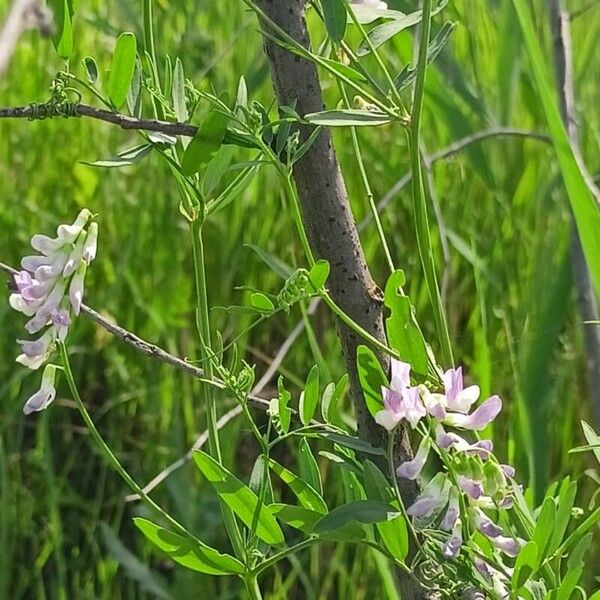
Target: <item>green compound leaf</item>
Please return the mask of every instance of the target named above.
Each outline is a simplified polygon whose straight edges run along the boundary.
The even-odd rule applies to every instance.
[[[223,142],[229,120],[229,116],[216,109],[212,109],[207,115],[187,147],[183,155],[181,167],[184,174],[189,176],[199,171],[204,164],[208,163],[220,148]]]
[[[303,507],[319,513],[322,515],[328,513],[328,508],[320,494],[304,480],[272,459],[269,462],[269,467],[287,484]]]
[[[527,581],[534,571],[536,570],[538,558],[538,551],[537,544],[530,540],[520,551],[516,560],[512,580],[512,588],[515,592],[521,588]]]
[[[386,124],[391,122],[392,118],[386,114],[378,112],[358,109],[333,109],[305,115],[304,119],[311,124],[333,127],[347,127],[374,126]]]
[[[317,534],[322,534],[344,528],[345,526],[353,524],[370,524],[384,522],[394,519],[399,515],[398,511],[388,504],[382,502],[367,500],[361,500],[348,503],[338,507],[320,519],[313,528],[313,532]]]
[[[408,297],[403,293],[402,288],[407,281],[403,271],[397,270],[389,278],[386,284],[384,297],[385,305],[390,311],[390,315],[386,320],[386,330],[389,343],[392,348],[397,351],[403,361],[410,363],[413,371],[423,376],[427,373],[428,361],[428,354],[427,345],[414,314],[414,309]]]
[[[227,554],[223,554],[201,542],[192,540],[171,532],[143,518],[134,518],[134,523],[147,539],[172,558],[176,562],[192,570],[213,575],[220,575],[243,574],[245,570],[244,565],[235,558]]]
[[[300,530],[309,535],[317,521],[323,516],[322,513],[298,506],[276,503],[268,506],[273,515],[283,522],[290,526]]]
[[[255,533],[260,539],[269,544],[279,545],[284,543],[284,537],[280,527],[271,513],[262,503],[252,490],[206,453],[199,450],[193,453],[195,463],[203,474],[212,485],[223,502],[228,505],[231,509],[250,530],[255,524]],[[258,511],[258,518],[255,517]]]
[[[328,34],[333,41],[337,43],[341,42],[344,36],[347,24],[346,9],[344,2],[344,0],[322,0],[321,4],[322,6],[324,21]]]
[[[124,104],[134,75],[137,48],[136,39],[133,33],[129,32],[123,32],[118,39],[113,56],[108,85],[109,97],[114,107],[118,109]]]
[[[381,390],[382,386],[388,387],[388,380],[376,356],[371,349],[364,345],[359,345],[357,349],[357,367],[359,379],[367,407],[372,416],[384,408]]]
[[[313,417],[317,406],[319,395],[319,373],[318,368],[315,364],[311,369],[307,377],[305,388],[300,395],[299,406],[300,419],[304,425],[308,425]]]
[[[376,527],[383,542],[386,547],[393,556],[400,561],[404,561],[408,554],[409,547],[408,532],[406,521],[402,514],[398,513],[397,517],[384,522],[377,523]],[[389,503],[393,506],[396,501],[390,483],[380,469],[372,462],[368,460],[364,464],[364,469],[363,473],[365,489],[368,499]]]

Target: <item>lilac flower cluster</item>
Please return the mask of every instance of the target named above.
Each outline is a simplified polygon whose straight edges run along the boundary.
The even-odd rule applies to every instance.
[[[58,226],[56,239],[40,234],[32,236],[31,247],[40,254],[24,257],[21,262],[22,269],[14,277],[16,292],[10,295],[9,302],[12,308],[31,318],[24,327],[31,336],[45,330],[36,340],[17,340],[22,352],[15,360],[33,370],[39,369],[49,358],[58,341],[65,341],[72,316],[80,313],[84,290],[84,283],[87,267],[96,256],[98,228],[97,223],[92,221],[92,213],[84,208],[73,223]],[[53,400],[55,395],[54,382],[56,367],[48,364],[44,371],[41,388],[26,403],[23,410],[26,414],[45,409]]]
[[[401,464],[397,469],[397,476],[414,480],[420,476],[432,447],[436,449],[446,468],[427,482],[415,503],[406,510],[417,521],[435,519],[443,514],[439,528],[450,533],[442,548],[444,556],[450,559],[457,556],[467,535],[476,531],[484,535],[494,547],[512,557],[517,555],[523,542],[508,535],[486,514],[485,510],[509,509],[512,505],[512,493],[508,482],[516,475],[512,466],[500,464],[493,454],[493,442],[485,439],[471,442],[452,430],[480,431],[495,419],[502,407],[500,397],[493,395],[471,411],[481,394],[478,385],[464,387],[462,368],[447,370],[443,376],[444,393],[433,393],[424,385],[412,386],[410,380],[410,365],[393,359],[390,386],[382,388],[384,408],[375,415],[375,421],[391,432],[401,421],[407,421],[413,429],[418,428],[423,437],[413,460]],[[497,575],[493,569],[480,560],[477,569],[485,578]]]

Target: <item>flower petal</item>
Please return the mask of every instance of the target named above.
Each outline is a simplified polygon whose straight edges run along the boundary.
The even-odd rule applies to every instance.
[[[496,395],[489,398],[474,411],[470,415],[466,415],[458,413],[448,413],[443,423],[459,428],[479,431],[485,428],[490,422],[494,420],[501,410],[502,406],[502,400]]]
[[[476,385],[472,385],[458,392],[452,402],[448,401],[448,410],[459,412],[465,414],[469,411],[472,405],[479,399],[480,393],[480,388]]]
[[[49,406],[54,400],[56,395],[55,384],[56,367],[53,365],[47,365],[43,373],[41,385],[39,390],[29,398],[23,408],[24,414],[28,415],[33,412],[43,410]]]
[[[480,510],[475,510],[475,525],[478,530],[483,534],[489,538],[496,538],[502,534],[502,528],[497,525],[484,513]]]
[[[396,412],[389,410],[385,409],[376,413],[374,418],[375,418],[376,423],[383,427],[388,431],[392,431],[398,424],[402,419]]]
[[[42,234],[35,234],[31,239],[31,245],[33,249],[41,253],[46,256],[58,251],[64,244],[64,242],[58,239],[54,239]]]
[[[424,387],[422,394],[422,399],[427,412],[434,418],[442,420],[446,417],[446,411],[445,409],[446,401],[444,394],[432,393]]]
[[[415,456],[411,461],[407,461],[403,463],[397,468],[396,473],[399,476],[407,479],[414,480],[419,476],[428,458],[430,447],[430,443],[428,438],[423,438],[421,443]]]
[[[484,493],[483,487],[481,482],[461,475],[457,476],[457,482],[460,488],[471,498],[475,500],[479,499]]]
[[[426,409],[422,402],[420,390],[417,386],[410,388],[406,388],[402,394],[403,404],[405,408],[406,418],[414,429],[420,420],[426,416]]]
[[[69,298],[75,315],[79,315],[83,298],[84,290],[84,282],[87,266],[86,261],[81,261],[71,281],[69,289]]]
[[[82,209],[74,222],[70,225],[59,225],[57,229],[57,238],[62,241],[63,244],[69,244],[74,242],[77,238],[93,214],[87,209]]]
[[[498,548],[506,554],[511,557],[516,557],[524,543],[523,540],[511,538],[500,535],[496,537],[491,539],[491,542]]]
[[[410,386],[410,375],[411,365],[391,357],[391,381],[390,385],[391,389],[400,392],[405,388]]]
[[[460,514],[459,499],[459,494],[456,487],[452,486],[449,493],[449,499],[448,508],[444,517],[440,525],[440,528],[446,531],[452,531]]]
[[[87,237],[86,237],[83,255],[84,260],[89,264],[95,259],[97,251],[97,247],[98,225],[96,222],[92,222],[89,227]]]

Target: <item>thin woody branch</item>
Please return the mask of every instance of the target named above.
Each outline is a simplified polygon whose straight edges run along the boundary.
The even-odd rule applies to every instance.
[[[138,130],[163,133],[167,135],[193,137],[197,131],[197,127],[190,124],[147,119],[138,119],[120,113],[94,107],[84,104],[74,104],[72,116],[77,117],[86,117],[110,123],[126,130]],[[11,119],[26,119],[33,120],[46,117],[42,111],[45,104],[33,104],[26,106],[0,108],[0,118]],[[48,113],[47,117],[56,116]]]
[[[180,358],[145,340],[108,319],[87,305],[81,304],[81,312],[104,329],[145,355],[183,371],[195,378],[207,380],[205,371]],[[269,406],[268,400],[252,394],[247,397],[250,405],[265,411]],[[10,275],[14,275],[18,272],[11,267],[0,262],[0,269]],[[222,389],[226,389],[225,383],[217,378],[211,378],[210,383]]]

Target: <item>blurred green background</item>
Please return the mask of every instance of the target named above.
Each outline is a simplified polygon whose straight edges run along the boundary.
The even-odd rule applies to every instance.
[[[532,467],[540,486],[568,474],[583,475],[588,455],[566,455],[566,450],[581,442],[579,419],[591,420],[580,318],[574,296],[568,257],[569,211],[552,148],[537,140],[497,137],[473,145],[432,167],[432,229],[455,355],[485,395],[500,393],[506,406],[493,435],[501,456],[516,464],[525,482]],[[242,597],[236,580],[205,577],[177,567],[150,548],[134,528],[130,516],[145,513],[139,504],[123,502],[128,490],[97,453],[62,382],[56,403],[46,412],[25,419],[21,406],[38,385],[38,377],[13,363],[24,321],[0,302],[0,598],[226,598]],[[105,158],[138,142],[135,135],[100,122],[74,119],[31,122],[0,120],[0,260],[16,266],[34,232],[51,233],[58,223],[72,220],[82,206],[100,215],[100,252],[88,276],[85,302],[145,338],[183,357],[196,357],[191,249],[187,227],[178,210],[179,192],[157,153],[125,169],[95,169],[80,162]],[[443,15],[459,23],[450,43],[429,71],[423,132],[426,152],[432,153],[473,132],[501,125],[545,133],[545,121],[534,90],[511,0],[454,0]],[[206,425],[196,383],[180,373],[142,357],[82,317],[70,333],[77,381],[99,430],[140,484],[185,453]],[[245,76],[251,97],[270,105],[273,95],[255,18],[240,2],[156,1],[155,8],[157,53],[182,59],[187,77],[202,89],[235,93],[240,74]],[[282,211],[281,193],[274,175],[266,170],[206,228],[210,305],[243,304],[244,294],[235,287],[245,285],[276,293],[281,282],[245,244],[256,245],[292,265],[304,264],[291,216]],[[268,598],[389,597],[389,573],[372,552],[347,546],[330,546],[283,563],[264,582]],[[600,9],[593,8],[573,20],[576,95],[583,154],[592,173],[600,169],[598,100]],[[75,19],[75,54],[70,68],[83,77],[82,58],[93,55],[105,76],[118,33],[133,30],[141,41],[141,2],[88,0],[79,4]],[[154,493],[154,498],[212,545],[227,549],[216,498],[190,464],[170,476]],[[52,76],[64,67],[49,41],[30,31],[23,36],[7,73],[0,81],[1,107],[46,101]],[[416,248],[409,187],[394,195],[382,216],[396,265],[404,269],[420,323],[436,350],[432,317]],[[377,201],[409,170],[405,136],[397,127],[360,130],[360,141]],[[316,360],[334,377],[342,375],[343,363],[328,313],[321,307],[311,320],[323,361],[314,351],[305,332],[294,344],[280,368],[292,387],[301,383]],[[295,312],[289,318],[279,317],[242,338],[241,350],[261,375],[301,315]],[[257,451],[249,434],[236,419],[223,430],[226,461],[239,474],[247,478]],[[357,221],[368,215],[367,203],[351,149],[349,132],[336,132],[336,143]],[[375,279],[381,287],[389,274],[374,226],[365,227],[361,236]],[[404,32],[383,52],[396,72],[411,56],[411,36]],[[248,321],[220,310],[212,311],[213,324],[230,340]],[[551,61],[551,45],[545,1],[533,0],[536,25]],[[330,498],[342,498],[343,488],[331,465],[322,464]],[[324,75],[323,85],[330,106],[338,100],[336,85]],[[416,4],[399,0],[389,6],[409,12]],[[519,424],[531,422],[533,436],[525,436]],[[233,405],[222,397],[219,410],[223,414]],[[567,7],[575,12],[586,0],[573,0]],[[0,20],[10,4],[0,0]]]

